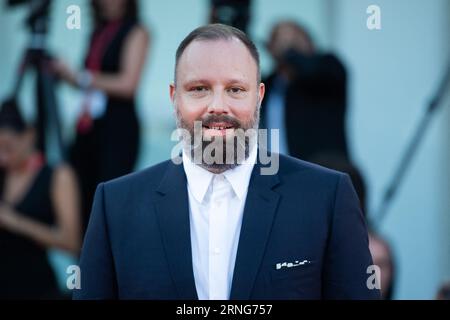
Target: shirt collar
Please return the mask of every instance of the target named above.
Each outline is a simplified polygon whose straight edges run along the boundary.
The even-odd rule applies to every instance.
[[[184,170],[187,178],[188,186],[194,197],[199,203],[202,203],[210,185],[212,180],[215,175],[202,167],[193,163],[183,149],[182,156]],[[257,147],[255,143],[251,150],[248,158],[244,160],[241,164],[232,169],[227,170],[222,173],[231,185],[234,192],[239,199],[242,200],[247,191],[252,171],[257,158]]]

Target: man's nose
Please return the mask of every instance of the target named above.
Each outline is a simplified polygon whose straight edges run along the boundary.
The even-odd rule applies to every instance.
[[[223,114],[223,113],[227,114],[229,111],[227,106],[223,95],[221,92],[218,92],[214,94],[212,99],[208,107],[208,113],[210,113]]]

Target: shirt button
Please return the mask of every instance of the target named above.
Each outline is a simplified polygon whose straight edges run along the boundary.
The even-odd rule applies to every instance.
[[[216,200],[215,203],[217,207],[220,207],[222,205],[222,201],[220,200]]]
[[[213,252],[215,253],[213,254],[219,255],[221,251],[220,252],[220,248],[216,247],[217,248],[214,248]]]

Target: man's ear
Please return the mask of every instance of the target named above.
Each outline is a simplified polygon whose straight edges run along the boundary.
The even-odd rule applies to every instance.
[[[261,82],[259,85],[258,91],[259,95],[259,106],[261,106],[263,100],[265,95],[265,84]]]
[[[174,83],[171,83],[169,86],[169,90],[170,98],[172,102],[172,105],[175,106],[175,94],[176,88]]]

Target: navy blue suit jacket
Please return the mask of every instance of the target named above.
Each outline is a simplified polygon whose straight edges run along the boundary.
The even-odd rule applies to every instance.
[[[366,283],[370,275],[366,268],[373,263],[368,247],[367,231],[356,194],[347,175],[320,167],[294,158],[280,155],[278,173],[274,175],[260,175],[261,163],[256,163],[251,176],[244,212],[231,290],[230,299],[370,299],[379,297],[379,290],[369,290]],[[74,291],[74,299],[197,299],[192,262],[190,235],[189,208],[186,177],[182,165],[176,165],[170,160],[144,170],[99,185],[96,192],[93,208],[80,259],[81,279],[81,289]],[[304,261],[310,262],[299,266],[276,268],[277,263]]]

